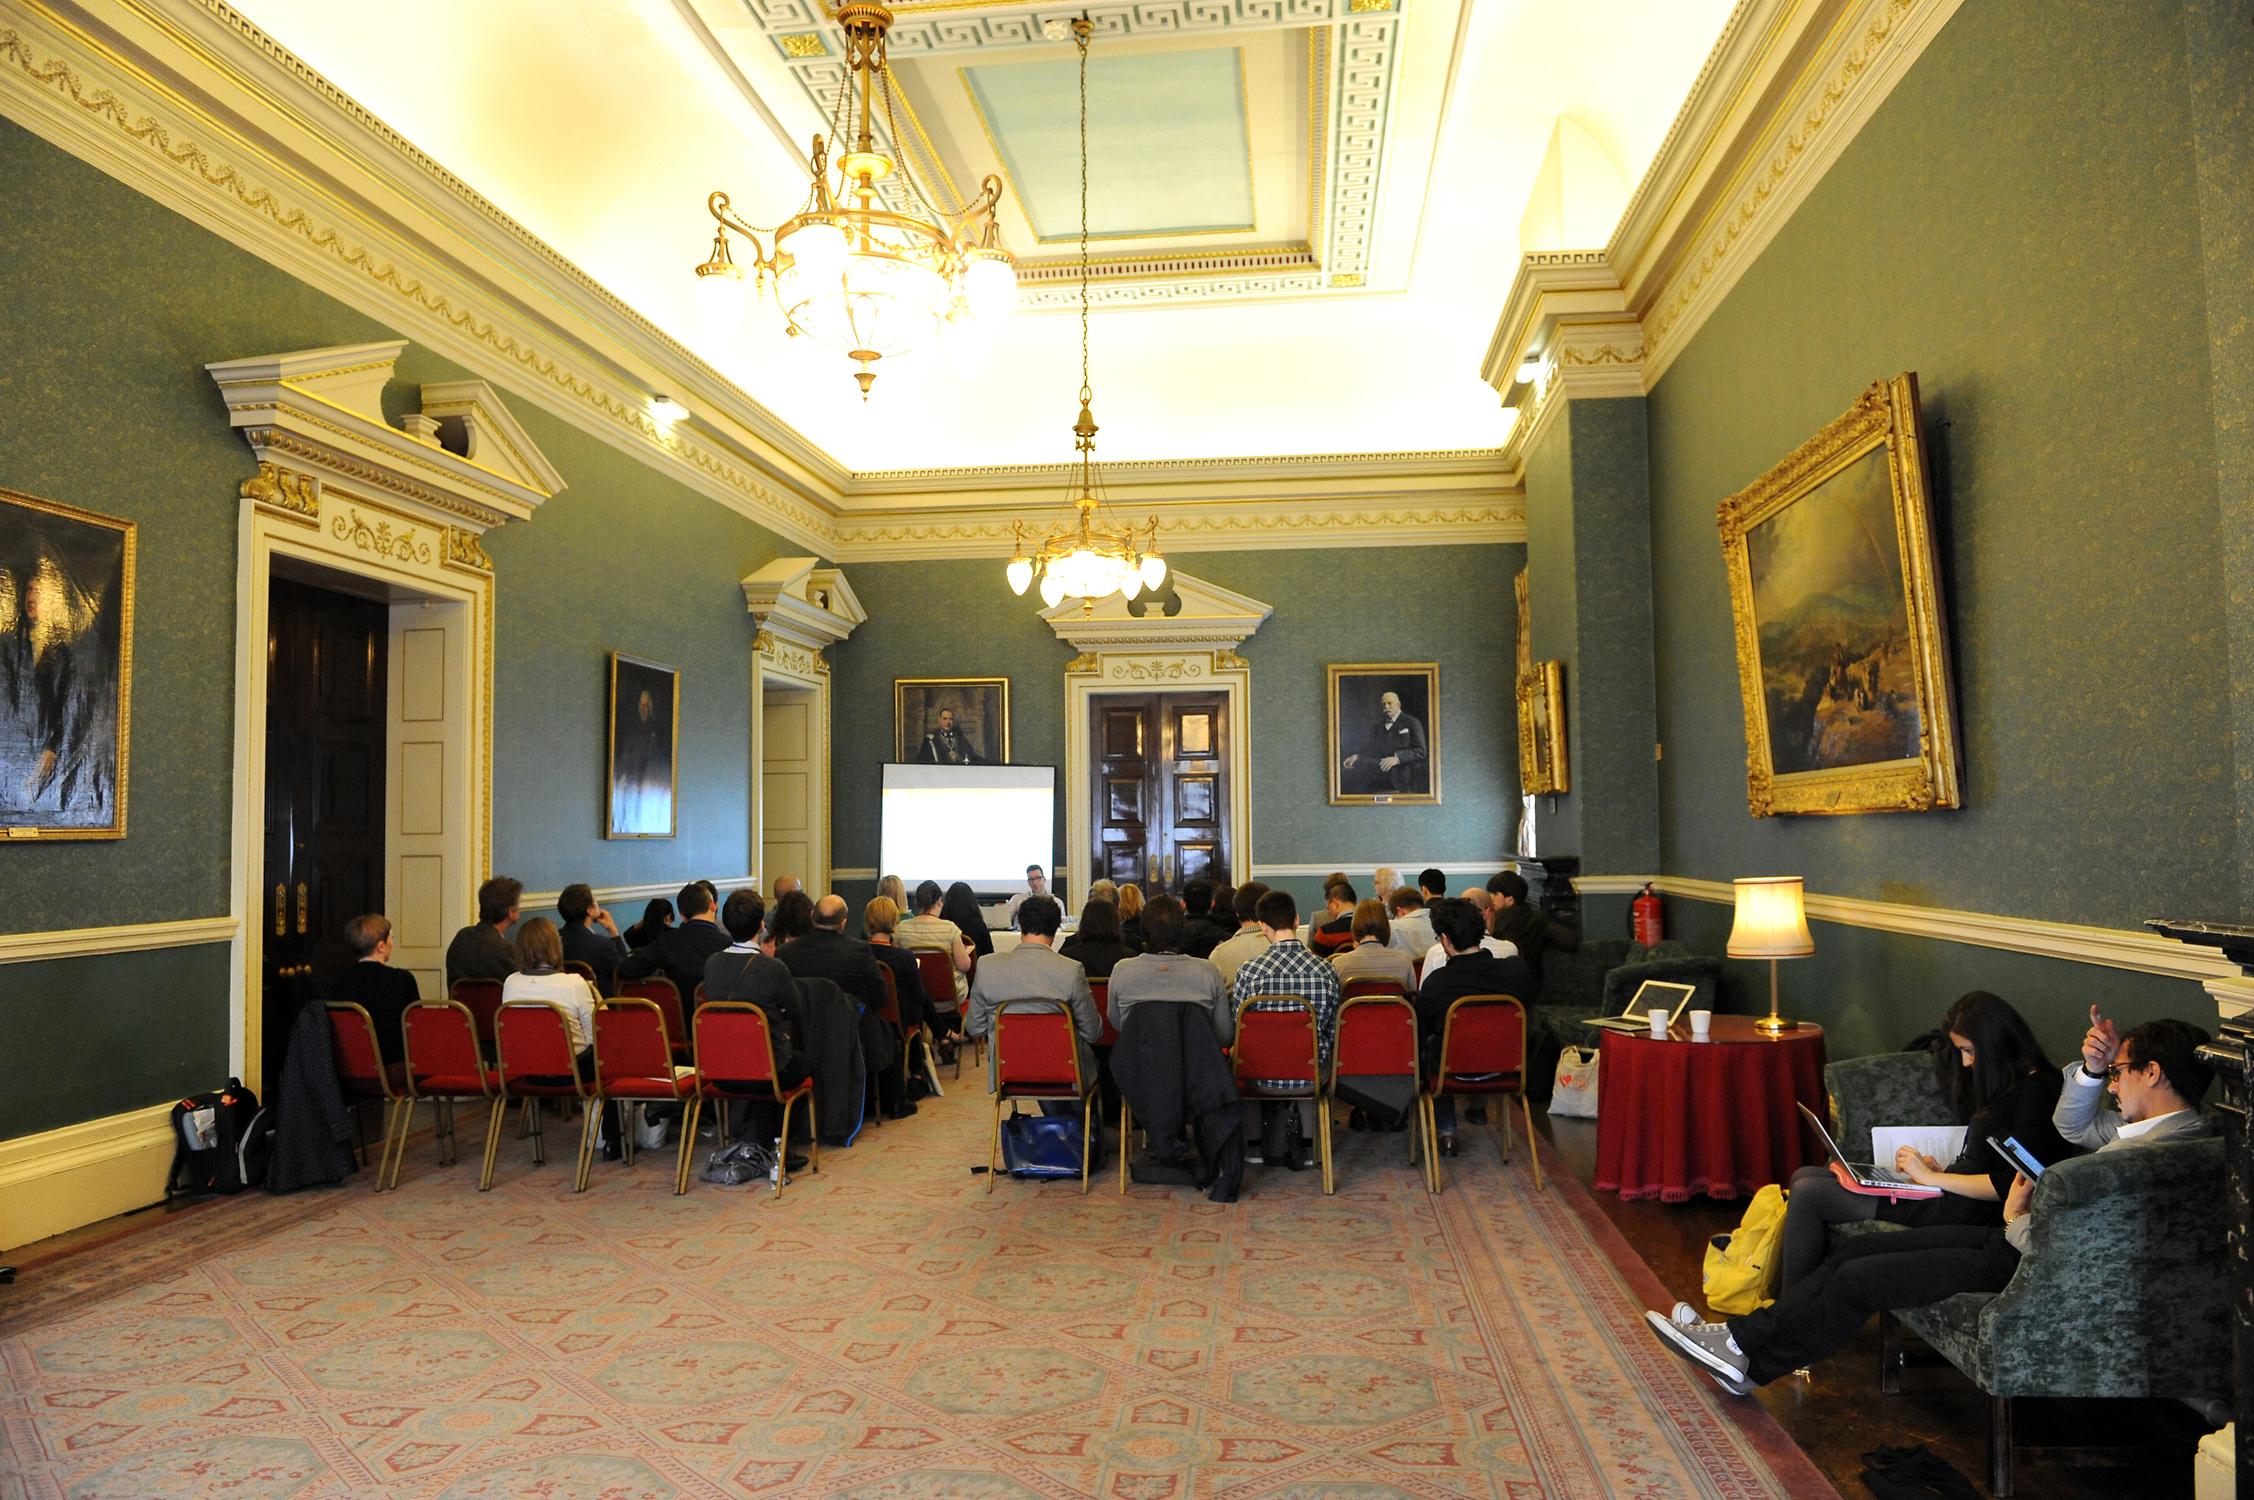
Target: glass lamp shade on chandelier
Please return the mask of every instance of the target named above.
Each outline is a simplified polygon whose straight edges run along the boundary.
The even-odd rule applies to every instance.
[[[1132,602],[1144,589],[1160,589],[1167,577],[1167,564],[1158,551],[1156,519],[1141,527],[1109,524],[1099,493],[1093,454],[1097,426],[1091,413],[1092,389],[1089,383],[1089,306],[1087,76],[1091,22],[1084,16],[1070,23],[1079,54],[1080,238],[1079,248],[1082,379],[1074,433],[1079,469],[1072,521],[1041,536],[1028,556],[1028,530],[1023,522],[1015,524],[1017,548],[1005,571],[1011,589],[1022,597],[1038,576],[1040,597],[1050,609],[1069,598],[1081,601],[1083,614],[1092,613],[1095,602],[1118,592]]]
[[[845,3],[834,14],[845,40],[846,69],[828,136],[813,137],[809,191],[798,213],[770,230],[758,230],[733,213],[727,193],[713,191],[707,205],[717,224],[709,260],[695,268],[700,286],[728,318],[740,317],[747,268],[781,313],[789,332],[847,356],[865,400],[883,359],[928,346],[954,325],[1005,315],[1017,296],[1016,260],[1000,247],[995,212],[1003,188],[999,176],[985,176],[979,194],[951,212],[936,205],[906,164],[878,149],[872,123],[880,106],[889,140],[899,142],[885,45],[894,14],[882,4]],[[908,212],[886,206],[878,186],[898,171]],[[857,112],[854,146],[832,161],[829,153]],[[732,254],[731,230],[749,242],[753,258],[740,265]]]

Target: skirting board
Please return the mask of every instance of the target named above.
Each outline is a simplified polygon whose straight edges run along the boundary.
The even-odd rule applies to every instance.
[[[161,1201],[174,1150],[169,1102],[0,1143],[0,1252]]]
[[[2254,1002],[2254,983],[2241,975],[2237,967],[2208,950],[2195,948],[2149,933],[1941,908],[1923,907],[1808,892],[1804,901],[1809,919],[2192,980],[2204,985],[2229,1015]],[[1638,893],[1648,882],[1661,894],[1729,906],[1735,902],[1731,883],[1682,877],[1589,875],[1576,878],[1576,887],[1583,895],[1618,895]]]

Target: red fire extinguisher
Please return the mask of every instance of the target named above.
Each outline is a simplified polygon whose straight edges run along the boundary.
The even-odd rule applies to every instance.
[[[1641,946],[1652,946],[1662,941],[1664,933],[1662,903],[1651,884],[1647,883],[1632,904],[1634,942]]]

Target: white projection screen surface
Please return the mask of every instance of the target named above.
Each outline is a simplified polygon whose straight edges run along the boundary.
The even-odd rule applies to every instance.
[[[881,873],[902,875],[911,893],[920,881],[966,882],[980,894],[1002,894],[1022,890],[1028,864],[1052,870],[1057,770],[1048,766],[953,766],[887,763],[883,766],[881,812]]]

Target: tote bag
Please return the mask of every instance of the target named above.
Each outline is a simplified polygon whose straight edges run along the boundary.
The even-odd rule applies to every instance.
[[[1594,1118],[1598,1113],[1599,1079],[1599,1054],[1597,1049],[1566,1045],[1561,1051],[1555,1072],[1552,1098],[1548,1112],[1555,1117]]]

